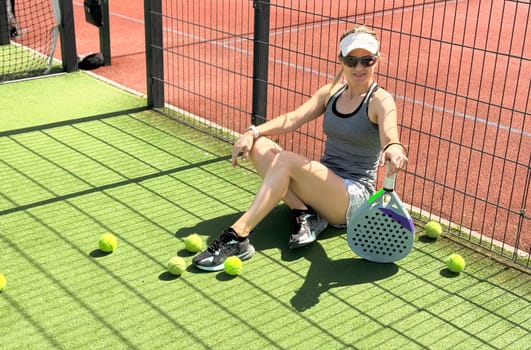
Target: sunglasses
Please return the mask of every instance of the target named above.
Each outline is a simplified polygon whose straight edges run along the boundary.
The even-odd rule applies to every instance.
[[[364,67],[370,67],[374,65],[377,61],[377,56],[375,56],[371,55],[371,56],[358,57],[350,56],[340,56],[340,58],[345,65],[351,68],[355,68],[358,64],[359,63]]]

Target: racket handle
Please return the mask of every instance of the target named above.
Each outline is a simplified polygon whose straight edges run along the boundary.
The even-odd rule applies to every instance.
[[[389,171],[391,165],[390,161],[387,161],[386,164],[387,165],[386,174],[383,185],[384,189],[390,191],[394,191],[396,177],[396,173],[392,175],[388,176],[386,175],[390,172]]]

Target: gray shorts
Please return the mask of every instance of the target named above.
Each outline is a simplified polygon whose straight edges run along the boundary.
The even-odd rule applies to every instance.
[[[349,206],[346,215],[346,219],[347,225],[349,220],[352,213],[353,212],[370,197],[370,193],[368,189],[362,184],[356,181],[349,179],[342,179],[345,185],[349,194]]]

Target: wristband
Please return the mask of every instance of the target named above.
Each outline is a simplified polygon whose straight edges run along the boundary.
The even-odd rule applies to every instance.
[[[389,147],[393,145],[397,145],[401,146],[407,158],[408,156],[408,152],[407,147],[402,144],[399,142],[390,142],[383,148],[382,152],[385,152]]]
[[[254,135],[254,139],[257,139],[259,137],[259,133],[257,127],[254,125],[249,126],[246,130],[246,132],[251,131],[252,131],[253,135]]]

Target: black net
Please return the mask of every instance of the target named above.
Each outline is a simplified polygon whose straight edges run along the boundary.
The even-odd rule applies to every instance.
[[[58,34],[58,9],[54,11],[54,4],[58,1],[46,0],[1,0],[0,4],[5,7],[0,13],[0,37],[0,81],[7,81],[41,75],[50,71]]]

